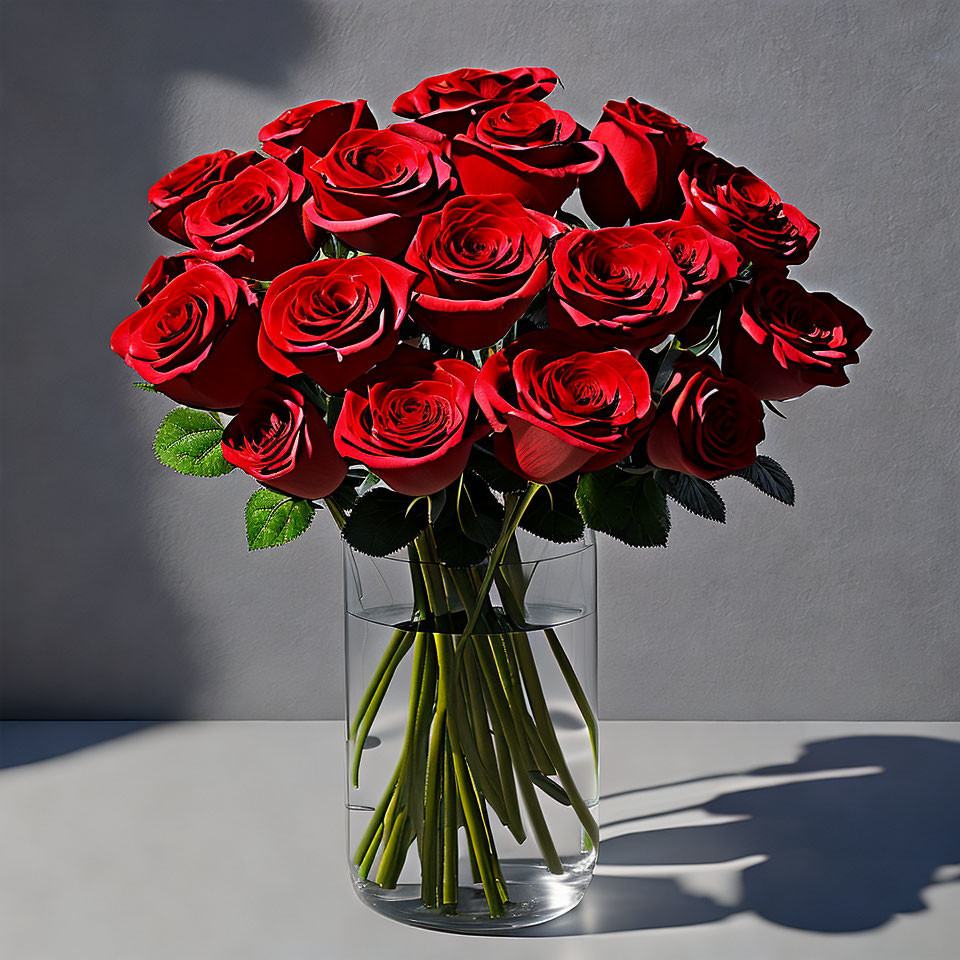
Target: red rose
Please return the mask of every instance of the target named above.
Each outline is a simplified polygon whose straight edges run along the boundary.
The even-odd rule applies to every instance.
[[[423,329],[449,343],[466,349],[478,349],[500,340],[527,309],[549,278],[549,239],[567,229],[560,222],[544,214],[525,209],[513,196],[503,195],[459,197],[449,200],[440,212],[425,216],[407,254],[407,263],[423,275],[417,282],[418,294],[410,313]]]
[[[549,483],[575,473],[594,471],[612,465],[627,455],[647,428],[652,410],[649,378],[640,363],[623,350],[588,351],[581,349],[571,340],[558,334],[536,331],[522,336],[485,361],[475,388],[476,399],[495,432],[494,453],[503,464],[530,481]]]
[[[594,230],[574,229],[559,241],[553,251],[555,273],[548,301],[549,327],[569,332],[582,342],[616,345],[635,352],[659,343],[683,324],[686,318],[677,309],[685,290],[684,279],[668,248],[648,228],[637,226]]]
[[[525,206],[553,215],[575,190],[578,177],[597,168],[603,157],[603,147],[585,139],[587,131],[567,113],[556,111],[540,101],[526,100],[512,102],[488,111],[463,134],[455,137],[451,149],[452,159],[463,189],[468,194],[511,194]]]
[[[111,348],[147,382],[175,401],[194,407],[221,410],[237,409],[251,391],[271,381],[274,375],[262,362],[257,353],[257,330],[259,322],[255,297],[247,285],[238,281],[213,264],[196,265],[173,279],[147,304],[118,325],[111,338]]]
[[[195,266],[210,262],[197,255],[194,251],[187,251],[182,253],[169,256],[160,256],[153,263],[145,276],[136,299],[141,306],[145,306],[176,276]]]
[[[217,262],[232,275],[269,280],[284,270],[311,257],[314,249],[306,240],[301,224],[301,211],[306,191],[305,179],[275,158],[267,158],[256,165],[242,170],[230,180],[213,187],[204,197],[188,206],[183,219],[186,235],[204,258]]]
[[[396,491],[409,496],[431,495],[453,482],[464,470],[474,442],[489,432],[487,424],[477,417],[471,399],[478,372],[471,364],[455,359],[444,359],[426,351],[401,344],[390,359],[346,391],[344,403],[334,431],[334,443],[343,456],[366,465]]]
[[[342,135],[324,157],[318,158],[307,152],[304,171],[315,193],[304,208],[304,226],[310,239],[319,242],[323,231],[328,231],[359,250],[387,257],[399,257],[408,245],[422,216],[440,207],[457,186],[445,153],[445,138],[429,128],[410,123],[394,125],[383,130],[353,130]]]
[[[346,475],[347,466],[334,447],[328,427],[320,413],[300,392],[287,384],[278,382],[258,390],[250,395],[224,431],[221,445],[224,458],[262,483],[292,496],[307,499],[322,499],[336,490]]]
[[[393,112],[399,116],[415,119],[444,133],[451,135],[465,131],[473,118],[496,105],[520,99],[542,99],[552,91],[558,81],[557,74],[548,68],[516,68],[500,72],[471,68],[462,68],[448,73],[425,79],[413,89],[399,96],[393,106]]]
[[[683,300],[677,310],[678,321],[682,318],[684,326],[706,297],[736,276],[744,260],[734,245],[716,236],[697,224],[683,224],[677,221],[665,221],[660,223],[647,225],[648,229],[664,243],[677,265],[685,283]]]
[[[600,226],[619,226],[628,220],[632,223],[667,219],[678,214],[682,198],[677,179],[691,152],[700,149],[707,140],[667,114],[629,97],[626,102],[610,101],[605,105],[600,121],[590,134],[590,139],[601,143],[606,149],[604,161],[596,170],[580,179],[580,192],[585,211]]]
[[[696,159],[691,170],[682,173],[679,181],[684,195],[685,207],[681,218],[684,223],[699,223],[713,233],[735,244],[744,256],[759,265],[779,266],[802,263],[806,260],[819,235],[819,227],[807,218],[796,208],[782,202],[778,194],[767,184],[744,167],[735,167],[726,161],[704,152]]]
[[[829,293],[809,293],[797,282],[774,270],[759,270],[750,285],[732,299],[722,316],[720,332],[724,372],[748,382],[761,399],[783,400],[798,397],[818,385],[839,386],[849,382],[844,367],[858,362],[857,350],[872,332],[861,315]]]
[[[184,212],[187,206],[202,197],[214,186],[230,179],[242,169],[260,162],[263,158],[254,151],[239,155],[233,150],[226,149],[196,157],[179,166],[156,182],[148,191],[148,202],[155,208],[148,220],[151,226],[164,237],[185,244],[189,243],[184,228]]]
[[[325,154],[337,139],[348,130],[360,128],[376,129],[377,123],[364,100],[342,103],[335,100],[321,100],[286,110],[277,119],[266,125],[258,133],[265,153],[278,159],[285,160],[299,148],[304,148],[319,156]]]
[[[345,260],[328,259],[305,264],[286,271],[272,282],[263,301],[259,346],[260,354],[266,364],[285,377],[304,372],[329,393],[339,392],[350,382],[390,355],[399,342],[399,328],[408,306],[415,275],[392,262],[369,255]]]
[[[756,446],[764,438],[763,409],[760,400],[748,386],[736,379],[723,376],[715,362],[705,357],[678,360],[659,403],[657,413],[647,439],[646,454],[651,463],[662,468],[683,472],[708,480],[718,479],[750,465],[756,458]]]

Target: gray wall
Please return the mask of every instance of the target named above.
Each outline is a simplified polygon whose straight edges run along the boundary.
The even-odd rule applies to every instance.
[[[368,98],[384,123],[393,97],[426,75],[461,65],[550,64],[567,83],[554,102],[591,124],[604,100],[632,95],[661,105],[709,137],[713,150],[754,168],[824,228],[815,256],[795,274],[812,289],[830,289],[864,312],[875,330],[849,388],[817,391],[789,407],[790,420],[770,422],[767,451],[787,465],[798,485],[798,506],[790,511],[731,479],[720,484],[731,516],[727,527],[677,515],[669,551],[636,553],[605,540],[601,545],[601,712],[611,718],[960,719],[957,581],[956,188],[958,35],[951,2],[703,2],[316,2],[167,0],[163,2],[8,0],[3,5],[3,473],[3,708],[8,717],[337,717],[341,692],[339,541],[328,522],[288,548],[247,555],[241,509],[252,484],[237,475],[218,481],[180,478],[154,462],[149,441],[167,403],[129,387],[133,376],[106,348],[110,331],[130,310],[140,276],[166,245],[145,225],[146,186],[182,159],[222,146],[254,147],[257,129],[286,107],[320,97]]]

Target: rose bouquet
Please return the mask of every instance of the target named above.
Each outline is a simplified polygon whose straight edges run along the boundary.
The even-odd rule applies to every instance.
[[[493,816],[522,844],[529,829],[547,871],[564,873],[542,809],[546,803],[568,806],[581,824],[584,850],[595,852],[599,836],[592,803],[567,763],[531,649],[538,643],[555,659],[596,754],[596,722],[589,698],[555,631],[529,612],[517,531],[557,543],[580,541],[586,527],[638,547],[666,545],[669,502],[721,523],[726,510],[713,481],[734,475],[785,503],[793,503],[793,485],[780,464],[758,453],[766,413],[818,385],[839,386],[870,331],[860,315],[828,293],[808,293],[787,271],[808,258],[820,229],[756,175],[706,151],[705,138],[656,108],[632,100],[608,102],[592,131],[543,101],[559,81],[549,68],[463,69],[422,81],[393,104],[402,121],[380,128],[365,102],[316,101],[287,111],[260,131],[262,153],[224,150],[194,158],[167,174],[149,190],[151,226],[186,249],[156,260],[136,297],[141,306],[116,328],[110,345],[143,379],[138,385],[182,404],[163,419],[154,446],[161,462],[185,474],[214,478],[239,467],[261,484],[246,505],[249,548],[277,546],[302,534],[318,511],[328,510],[352,551],[378,557],[406,550],[414,603],[395,625],[349,723],[351,779],[357,784],[364,743],[401,661],[410,660],[409,710],[402,747],[353,854],[357,881],[392,889],[412,849],[419,861],[421,907],[451,915],[458,911],[460,831],[490,918],[502,915],[511,902],[510,886],[498,855]],[[595,227],[562,208],[576,191]]]

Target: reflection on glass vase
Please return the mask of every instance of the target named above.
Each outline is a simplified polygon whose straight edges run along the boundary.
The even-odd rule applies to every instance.
[[[375,559],[344,546],[346,633],[346,679],[348,852],[355,889],[365,904],[392,918],[428,927],[479,932],[537,924],[567,912],[580,901],[591,878],[599,840],[596,699],[596,546],[591,532],[574,544],[552,544],[519,532],[495,572],[481,565],[456,567],[439,561],[429,528],[403,553]],[[477,597],[485,595],[488,579],[493,588],[477,609]]]

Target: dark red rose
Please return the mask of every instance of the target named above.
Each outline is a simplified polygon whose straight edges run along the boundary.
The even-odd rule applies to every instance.
[[[707,140],[667,114],[629,97],[625,102],[611,101],[606,104],[599,122],[590,134],[590,139],[601,143],[606,149],[604,161],[595,171],[580,178],[580,195],[587,214],[600,226],[619,226],[628,220],[632,223],[667,219],[678,214],[683,199],[677,178],[692,152],[700,149]]]
[[[778,194],[767,184],[744,167],[735,167],[726,161],[704,152],[693,163],[691,170],[682,173],[679,181],[684,195],[685,205],[681,219],[685,223],[699,223],[713,233],[735,244],[743,256],[757,264],[777,267],[805,262],[819,235],[819,227],[803,215],[797,208],[782,202]]]
[[[176,402],[199,408],[229,410],[237,408],[253,390],[271,381],[275,376],[261,361],[257,352],[257,333],[259,322],[255,296],[247,285],[231,277],[215,264],[201,264],[170,280],[154,298],[118,325],[111,338],[111,348],[146,381]]]
[[[136,299],[141,306],[145,306],[176,276],[180,275],[195,266],[209,262],[191,251],[169,256],[160,256],[153,263],[145,276]]]
[[[774,270],[758,270],[748,287],[735,296],[725,310],[721,321],[720,340],[724,372],[748,382],[761,399],[784,400],[798,397],[818,385],[840,386],[849,382],[844,367],[858,362],[857,350],[872,332],[861,315],[828,292],[809,293],[797,282]]]
[[[685,292],[677,313],[684,326],[706,297],[736,276],[744,260],[734,245],[716,236],[697,224],[682,224],[678,220],[646,225],[666,246],[678,267],[685,283]]]
[[[235,417],[224,430],[221,446],[224,458],[265,485],[299,498],[316,499],[328,496],[341,484],[347,472],[347,464],[336,451],[328,427],[319,411],[297,390],[288,384],[277,382],[254,392],[245,401]]]
[[[450,136],[466,130],[472,120],[491,107],[519,99],[542,99],[552,91],[558,81],[556,73],[548,68],[536,68],[522,67],[499,72],[473,68],[463,68],[425,79],[413,89],[399,96],[393,106],[393,112],[399,116],[415,119]]]
[[[299,148],[304,148],[319,156],[325,154],[339,137],[349,130],[360,128],[376,129],[377,123],[364,100],[343,103],[335,100],[320,100],[286,110],[277,119],[266,125],[260,130],[259,135],[265,153],[278,159],[285,160]]]
[[[451,149],[452,159],[463,189],[468,194],[511,194],[524,206],[553,215],[575,190],[578,177],[597,168],[603,158],[603,147],[586,139],[586,130],[567,113],[556,111],[540,101],[524,100],[511,102],[488,111],[470,126],[467,133],[454,137]]]
[[[305,173],[315,194],[304,207],[304,226],[310,239],[318,243],[327,230],[359,250],[387,257],[398,257],[406,249],[423,215],[439,208],[456,188],[457,182],[447,158],[444,138],[435,131],[417,124],[395,124],[383,130],[354,130],[342,135],[322,159],[306,152]]]
[[[566,331],[583,343],[610,344],[635,352],[658,343],[682,326],[686,318],[677,310],[685,291],[684,279],[668,248],[648,228],[636,226],[593,230],[575,229],[558,241],[553,252],[555,273],[548,300],[548,319],[551,328]]]
[[[347,259],[326,259],[294,267],[272,281],[263,301],[259,345],[260,355],[266,364],[283,376],[292,376],[303,371],[329,393],[338,393],[350,382],[390,355],[398,344],[400,324],[406,314],[415,275],[393,262],[370,256]]]
[[[187,207],[184,217],[185,233],[204,259],[218,262],[231,275],[270,280],[284,270],[313,256],[313,248],[306,240],[301,224],[301,211],[306,194],[306,180],[275,158],[266,158],[256,165],[242,170],[230,180],[213,187],[204,197]]]
[[[646,453],[651,463],[662,468],[683,472],[708,480],[718,479],[750,465],[756,458],[756,446],[764,439],[763,410],[760,400],[747,385],[736,379],[723,376],[717,364],[708,357],[691,357],[678,361],[659,403],[657,413],[647,438]]]
[[[583,350],[567,337],[549,332],[534,332],[523,335],[485,361],[475,388],[476,399],[495,432],[494,453],[504,465],[532,482],[549,483],[578,472],[589,472],[613,465],[628,454],[647,428],[652,414],[650,384],[642,365],[625,351],[615,349]]]
[[[148,221],[153,228],[163,236],[183,244],[189,244],[184,228],[184,211],[188,205],[201,198],[214,186],[230,179],[242,169],[260,162],[263,158],[254,151],[239,155],[233,150],[226,149],[196,157],[179,166],[156,182],[148,191],[148,202],[155,208]]]
[[[514,197],[507,195],[461,196],[448,201],[440,212],[425,216],[407,254],[407,263],[422,275],[417,284],[417,296],[410,313],[423,329],[449,343],[467,349],[478,349],[500,340],[527,309],[549,278],[549,239],[564,232],[565,225],[544,214],[524,208]]]
[[[453,482],[464,471],[473,443],[490,431],[486,423],[478,416],[471,400],[478,370],[461,360],[441,358],[435,354],[401,344],[389,360],[346,390],[344,403],[334,431],[334,443],[343,457],[363,463],[396,491],[409,496],[431,495]]]

